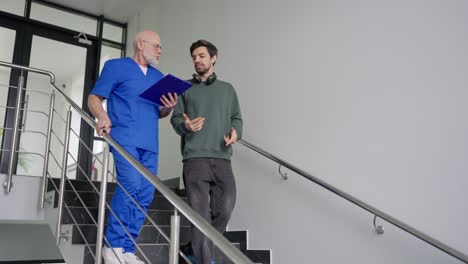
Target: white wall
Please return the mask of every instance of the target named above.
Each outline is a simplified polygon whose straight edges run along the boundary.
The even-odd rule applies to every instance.
[[[45,211],[40,208],[40,202],[39,200],[42,183],[42,178],[36,177],[14,175],[12,179],[13,184],[11,192],[7,193],[3,191],[0,192],[0,222],[5,221],[33,221],[40,222],[44,220],[45,215]],[[2,183],[6,181],[7,175],[3,174],[0,174],[0,179]]]
[[[160,69],[188,78],[193,71],[188,48],[193,41],[204,37],[216,44],[220,51],[216,71],[219,77],[233,83],[239,95],[245,123],[244,138],[284,158],[299,167],[453,247],[468,254],[468,230],[464,227],[468,219],[466,207],[468,179],[464,176],[468,173],[467,106],[468,36],[468,2],[459,0],[373,1],[369,0],[351,1],[299,0],[281,1],[174,0],[143,4],[141,15],[129,20],[129,39],[139,30],[147,28],[160,31],[164,50]],[[238,199],[230,229],[249,229],[251,248],[272,248],[274,263],[459,263],[453,259],[385,223],[386,235],[378,236],[372,230],[372,215],[293,174],[288,182],[281,182],[274,164],[238,145],[233,161],[238,185]],[[160,128],[161,152],[160,177],[181,175],[179,140],[165,119]]]

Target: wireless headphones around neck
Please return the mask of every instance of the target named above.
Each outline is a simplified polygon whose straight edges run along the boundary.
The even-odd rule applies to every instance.
[[[216,74],[213,72],[206,80],[206,85],[210,85],[215,82],[215,81],[217,78]],[[193,80],[197,83],[201,83],[202,81],[198,74],[196,73],[195,73],[191,76],[193,76]]]

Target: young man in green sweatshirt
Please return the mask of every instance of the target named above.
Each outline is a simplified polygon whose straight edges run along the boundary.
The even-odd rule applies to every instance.
[[[236,187],[230,159],[232,154],[232,144],[241,138],[243,125],[238,99],[233,86],[229,83],[219,80],[214,72],[214,68],[217,58],[217,47],[205,40],[200,40],[193,43],[190,48],[192,59],[196,72],[190,81],[193,87],[180,96],[171,118],[171,122],[177,134],[181,135],[181,148],[183,159],[183,178],[190,205],[196,211],[216,228],[220,233],[224,232],[232,213],[236,198]],[[193,227],[191,242],[196,264],[210,264],[210,252],[208,240],[197,228]]]

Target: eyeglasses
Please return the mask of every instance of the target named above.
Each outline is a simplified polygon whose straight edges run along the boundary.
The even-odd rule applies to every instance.
[[[152,46],[157,49],[161,49],[162,51],[162,46],[158,44],[152,44],[144,40],[141,41],[145,43],[146,43]]]

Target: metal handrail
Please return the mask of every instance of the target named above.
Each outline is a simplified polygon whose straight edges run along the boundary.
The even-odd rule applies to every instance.
[[[60,164],[54,154],[50,151],[49,151],[48,155],[50,155],[55,162],[57,166],[61,171],[62,169],[62,168]]]
[[[46,137],[47,136],[44,132],[40,131],[30,130],[17,129],[17,131],[19,131],[23,133],[29,133],[38,134],[42,135]],[[15,129],[10,128],[6,128],[0,127],[2,129],[8,131],[13,130]]]
[[[56,114],[58,118],[59,117],[62,122],[65,123],[66,122],[65,118],[60,115],[60,113],[58,113],[54,108],[53,113],[55,116]]]
[[[39,90],[32,89],[28,89],[27,92],[30,92],[44,95],[48,97],[51,95],[47,93]],[[0,84],[0,87],[4,87],[16,89],[18,88],[17,86],[5,85]]]
[[[235,263],[244,263],[253,264],[253,262],[238,249],[234,246],[221,234],[202,217],[196,212],[160,180],[150,171],[132,156],[110,136],[104,134],[103,138],[118,152],[144,176],[150,183],[154,185],[159,192],[197,228],[205,235],[230,259]],[[95,120],[89,115],[60,89],[55,84],[55,76],[52,72],[13,64],[6,62],[0,61],[0,66],[5,66],[18,69],[26,70],[50,76],[50,83],[56,91],[62,95],[63,97],[70,105],[81,117],[85,121],[92,127],[94,128],[96,124]]]
[[[41,157],[43,159],[45,158],[43,154],[33,152],[21,151],[16,151],[16,153],[26,155],[35,155]]]
[[[32,110],[25,108],[20,108],[20,110],[27,112],[32,112],[42,114],[46,116],[47,117],[48,117],[47,113],[46,113],[42,111],[36,110]],[[13,110],[11,109],[17,109],[14,107],[12,107],[0,105],[0,108],[7,109]]]
[[[60,144],[63,148],[64,144],[60,139],[59,135],[57,135],[57,134],[52,128],[51,133],[52,136],[53,134],[59,144]]]
[[[285,167],[295,172],[306,179],[315,183],[348,201],[392,224],[416,237],[440,250],[465,263],[468,263],[468,256],[465,254],[430,236],[403,222],[372,206],[333,186],[284,160],[260,148],[245,140],[242,139],[237,142],[243,145]]]
[[[14,114],[13,127],[10,145],[10,149],[11,151],[9,157],[8,166],[8,170],[6,180],[4,183],[4,186],[6,193],[10,193],[12,186],[12,179],[14,170],[13,166],[15,159],[15,150],[16,152],[18,134],[17,133],[19,122],[20,116],[20,112],[19,108],[21,107],[21,102],[23,94],[22,92],[24,81],[23,71],[22,70],[19,78],[17,91],[16,96],[15,108],[17,109]]]
[[[0,87],[14,88],[17,89],[18,87],[17,86],[13,86],[9,85],[0,84]]]
[[[4,66],[6,67],[18,69],[23,70],[27,70],[27,71],[36,73],[49,76],[50,77],[50,81],[51,83],[55,83],[55,76],[52,72],[36,68],[25,66],[14,64],[2,61],[0,61],[0,66]]]
[[[93,152],[81,138],[78,134],[78,133],[71,129],[71,131],[76,137],[81,145],[79,146],[83,146],[92,156],[94,158],[101,164],[103,164],[103,160],[102,162],[97,155]]]

